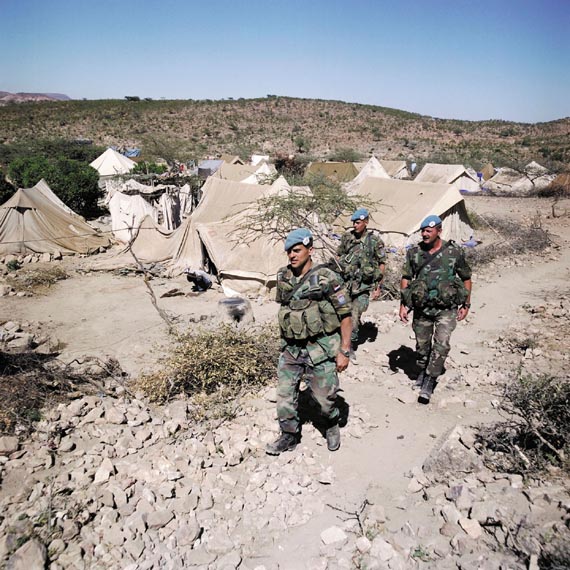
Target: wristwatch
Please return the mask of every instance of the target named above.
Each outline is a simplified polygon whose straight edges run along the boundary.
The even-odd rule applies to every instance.
[[[471,303],[463,303],[462,307],[463,306],[465,308],[470,309],[471,305]]]
[[[349,356],[350,358],[350,352],[349,350],[345,350],[341,348],[340,348],[339,352],[348,358]]]

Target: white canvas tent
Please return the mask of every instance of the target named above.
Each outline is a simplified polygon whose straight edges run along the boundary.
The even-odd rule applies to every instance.
[[[185,267],[202,268],[205,252],[215,266],[226,293],[231,295],[237,293],[251,295],[265,294],[275,283],[275,275],[280,266],[287,264],[281,243],[273,243],[265,237],[251,241],[238,232],[238,227],[245,218],[253,210],[258,199],[267,195],[287,191],[286,182],[280,177],[272,186],[241,183],[210,177],[203,188],[203,197],[199,205],[180,227],[173,232],[167,232],[148,217],[143,220],[132,247],[138,258],[146,262],[166,262],[173,273],[181,273]]]
[[[497,169],[497,173],[483,184],[483,188],[497,195],[503,195],[522,196],[547,187],[554,180],[555,175],[550,173],[546,168],[533,161],[527,165],[522,173],[510,168],[505,167]]]
[[[46,183],[43,181],[30,189],[19,189],[10,199],[0,206],[0,255],[12,254],[51,253],[60,252],[64,254],[81,253],[92,253],[100,247],[109,247],[109,239],[99,233],[79,216],[73,213],[68,207],[62,208],[53,198],[54,194]]]
[[[130,159],[124,156],[110,147],[89,165],[98,171],[100,176],[110,176],[127,174],[135,167],[136,163]]]
[[[231,181],[240,182],[250,184],[258,184],[263,181],[263,178],[272,175],[275,171],[265,162],[255,166],[223,163],[216,173],[212,175],[213,177]]]
[[[158,223],[158,210],[140,195],[128,195],[115,190],[107,204],[111,215],[111,225],[114,237],[119,241],[127,244],[135,233],[141,222],[146,216],[150,216],[154,221]]]
[[[342,186],[348,194],[357,193],[359,188],[367,177],[374,177],[388,179],[390,178],[383,167],[378,160],[373,156],[364,164],[355,178]]]
[[[57,206],[62,209],[66,212],[75,216],[78,215],[61,200],[51,189],[43,177],[33,188],[44,195],[47,198],[53,202]]]
[[[380,159],[379,162],[390,177],[396,179],[409,179],[410,177],[406,162],[403,160],[390,160]]]
[[[477,178],[472,176],[463,165],[438,164],[434,163],[426,163],[419,174],[416,177],[414,181],[420,183],[429,182],[427,183],[447,184],[452,185],[460,191],[471,193],[480,191],[480,186]]]
[[[463,197],[457,189],[449,185],[417,182],[369,177],[360,186],[358,193],[378,203],[377,207],[370,209],[370,227],[379,230],[385,243],[390,246],[401,247],[419,241],[419,228],[421,221],[431,214],[439,215],[443,221],[443,239],[452,239],[459,243],[470,238],[472,233]],[[349,217],[340,219],[338,224],[345,228],[350,226]]]

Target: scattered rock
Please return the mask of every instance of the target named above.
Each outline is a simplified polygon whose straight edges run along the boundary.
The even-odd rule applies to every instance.
[[[10,558],[7,565],[8,570],[44,570],[47,559],[47,552],[45,546],[36,539],[31,539],[18,549]]]
[[[347,541],[347,536],[345,532],[340,528],[336,526],[333,526],[321,532],[320,536],[323,543],[328,546],[331,545],[343,544]]]

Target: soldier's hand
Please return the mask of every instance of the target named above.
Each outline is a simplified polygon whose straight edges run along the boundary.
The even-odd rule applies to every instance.
[[[347,368],[349,364],[349,357],[348,357],[343,354],[339,352],[337,355],[336,360],[336,369],[338,373],[342,372],[347,369]]]
[[[401,304],[400,306],[399,315],[400,320],[405,324],[409,323],[408,318],[408,314],[409,310],[406,306]]]
[[[463,307],[459,307],[457,313],[457,320],[460,321],[464,320],[469,312],[469,308],[462,306]]]
[[[381,289],[379,285],[378,287],[374,289],[371,295],[371,299],[373,300],[377,300],[380,296]]]

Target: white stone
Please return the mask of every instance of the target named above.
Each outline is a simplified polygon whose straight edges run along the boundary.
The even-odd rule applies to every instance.
[[[389,560],[393,557],[395,552],[393,546],[381,537],[377,535],[372,542],[372,545],[370,551],[370,555],[384,562]]]
[[[13,570],[44,570],[47,558],[47,554],[45,546],[36,539],[31,539],[18,549],[9,559],[7,567]]]
[[[340,528],[336,526],[333,526],[321,532],[320,536],[323,543],[328,546],[333,544],[344,543],[347,539],[347,534]]]
[[[368,552],[371,548],[372,544],[368,538],[364,536],[362,536],[357,539],[356,543],[356,547],[360,553],[364,553]]]
[[[480,538],[483,532],[482,528],[477,520],[468,519],[468,518],[463,517],[458,520],[459,524],[467,534],[470,537],[476,540],[476,539]]]
[[[0,456],[7,456],[18,450],[19,446],[19,442],[18,437],[12,436],[4,436],[0,438]]]

